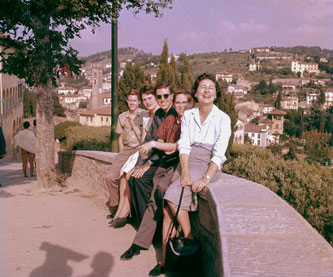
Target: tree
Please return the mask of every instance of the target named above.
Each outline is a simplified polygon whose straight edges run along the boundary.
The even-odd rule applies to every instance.
[[[171,0],[143,1],[124,0],[120,1],[94,0],[64,0],[60,1],[54,0],[37,0],[31,1],[13,0],[2,0],[0,14],[0,33],[5,34],[1,38],[1,42],[6,49],[0,54],[3,66],[1,72],[15,75],[19,78],[23,78],[28,85],[34,88],[37,105],[36,117],[38,126],[37,131],[36,159],[37,163],[37,186],[46,188],[51,186],[55,183],[54,164],[53,92],[53,90],[57,78],[62,74],[78,74],[82,63],[77,56],[78,52],[70,46],[70,40],[80,36],[80,31],[91,25],[93,29],[99,26],[99,22],[111,23],[111,14],[117,18],[122,8],[133,9],[135,14],[142,10],[147,13],[160,14],[160,9],[170,5]]]
[[[277,96],[277,98],[274,105],[277,109],[281,109],[281,104],[282,96],[280,91]]]
[[[186,54],[183,54],[183,64],[181,76],[181,87],[186,90],[189,91],[191,91],[193,84],[193,78],[192,78],[190,65],[188,57]]]
[[[122,76],[119,81],[118,109],[120,113],[125,111],[128,109],[126,101],[127,97],[127,94],[133,89],[139,89],[145,82],[145,74],[139,63],[137,63],[133,66],[131,62],[127,62]]]
[[[263,95],[267,94],[268,90],[268,88],[267,84],[265,80],[261,80],[258,84],[254,86],[254,91],[257,93],[259,93]]]
[[[181,87],[181,78],[179,73],[177,69],[176,62],[173,54],[171,57],[170,66],[172,70],[171,82],[170,82],[172,87],[175,89],[177,89]]]
[[[169,56],[167,40],[164,40],[164,43],[162,52],[160,56],[160,63],[156,79],[156,83],[165,82],[172,83],[173,74],[173,70],[169,63],[168,62],[168,56]]]

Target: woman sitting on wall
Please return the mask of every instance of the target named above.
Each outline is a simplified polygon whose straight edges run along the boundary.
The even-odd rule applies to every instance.
[[[163,232],[163,247],[161,267],[163,272],[163,266],[165,262],[165,256],[166,244],[172,224],[173,217],[176,212],[182,187],[185,187],[180,209],[177,219],[186,238],[193,238],[188,211],[197,211],[198,207],[197,193],[202,192],[208,187],[209,183],[216,181],[220,177],[222,164],[227,160],[225,154],[231,133],[231,122],[229,116],[215,106],[213,103],[218,101],[221,95],[221,91],[213,75],[205,73],[197,78],[193,86],[192,93],[195,102],[198,102],[198,106],[185,112],[182,118],[181,129],[181,137],[177,144],[180,157],[180,165],[177,169],[173,177],[172,182],[165,195],[165,199],[167,204],[164,209]]]

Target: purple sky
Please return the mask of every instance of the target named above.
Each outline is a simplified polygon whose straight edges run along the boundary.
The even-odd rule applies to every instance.
[[[172,10],[166,9],[162,18],[156,18],[152,15],[147,15],[143,13],[136,15],[129,11],[123,11],[120,16],[119,23],[118,43],[119,47],[134,47],[149,53],[160,54],[164,39],[168,39],[169,52],[174,54],[184,52],[190,54],[217,51],[223,51],[230,48],[234,50],[247,49],[254,47],[273,46],[293,46],[297,45],[314,46],[319,46],[323,48],[333,49],[333,0],[191,0],[174,0]],[[80,56],[85,56],[102,51],[111,49],[111,25],[103,25],[93,34],[88,30],[81,33],[82,38],[73,40],[72,46],[80,52]]]

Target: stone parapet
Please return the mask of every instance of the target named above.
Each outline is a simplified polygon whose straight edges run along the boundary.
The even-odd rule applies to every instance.
[[[219,181],[210,185],[210,189],[204,196],[199,199],[199,213],[193,217],[193,227],[195,233],[199,233],[203,246],[203,254],[204,276],[316,276],[333,276],[333,249],[328,243],[300,214],[281,198],[262,185],[227,174],[223,174]],[[107,200],[107,192],[103,178],[105,176],[115,154],[95,151],[72,151],[70,152],[59,152],[59,166],[61,170],[72,175],[66,180],[70,186],[96,195],[103,200]]]

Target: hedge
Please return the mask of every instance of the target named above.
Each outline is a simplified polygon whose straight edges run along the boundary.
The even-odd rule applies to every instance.
[[[227,173],[265,185],[267,187],[284,199],[292,206],[320,233],[324,236],[329,243],[333,245],[333,170],[316,164],[309,165],[308,163],[300,161],[285,161],[280,158],[275,156],[268,149],[252,146],[234,145],[231,153],[232,159],[224,165],[223,171]]]
[[[82,126],[81,125],[79,122],[71,121],[66,121],[61,123],[60,123],[55,126],[54,129],[55,138],[58,139],[59,139],[60,142],[64,141],[66,138],[66,129],[70,127],[78,126]]]

